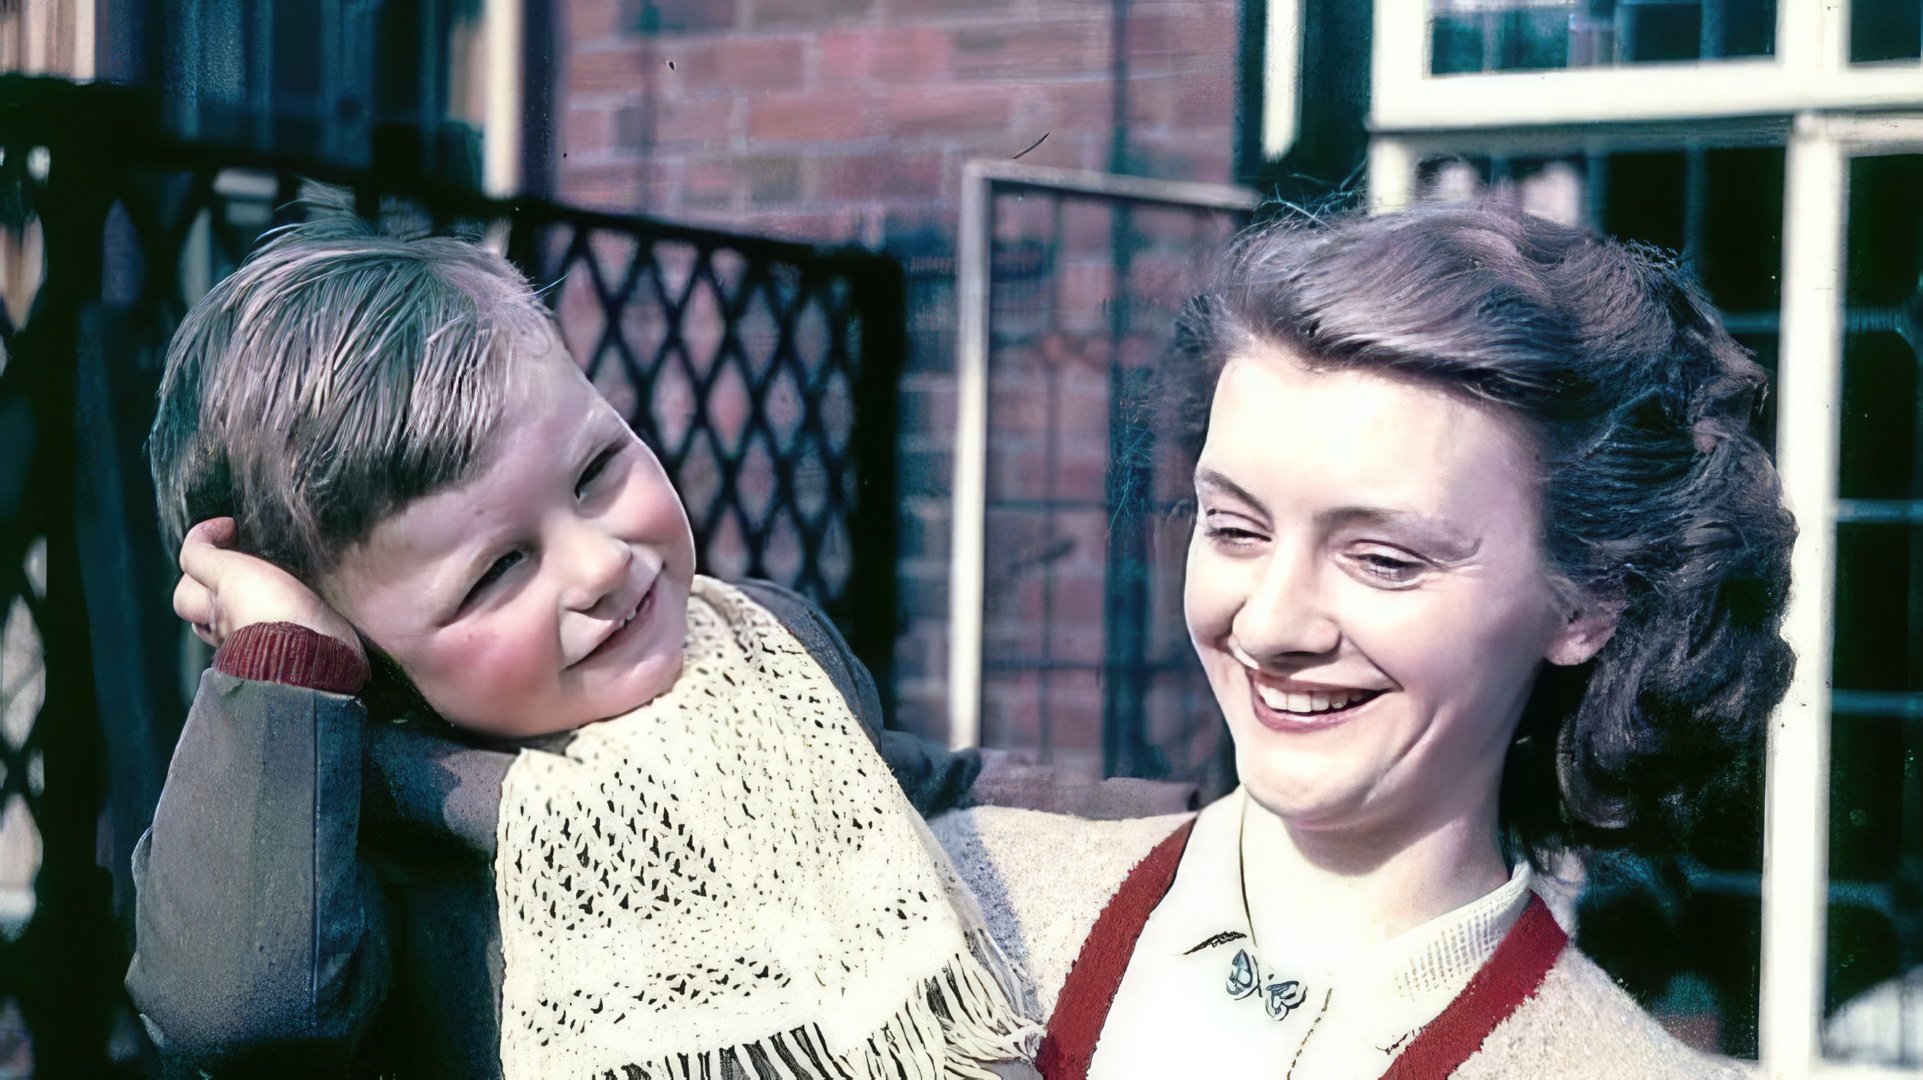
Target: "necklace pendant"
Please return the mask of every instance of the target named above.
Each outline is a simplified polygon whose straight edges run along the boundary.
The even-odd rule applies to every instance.
[[[1277,1021],[1285,1019],[1291,1011],[1303,1004],[1306,999],[1306,990],[1298,980],[1269,981],[1264,988],[1263,1004],[1270,1018]]]
[[[1245,950],[1238,950],[1231,964],[1226,984],[1226,990],[1230,997],[1237,1000],[1247,997],[1255,992],[1259,984],[1256,967],[1253,957]]]

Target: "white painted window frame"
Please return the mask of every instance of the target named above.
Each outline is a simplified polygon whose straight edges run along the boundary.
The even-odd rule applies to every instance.
[[[1829,669],[1832,635],[1848,161],[1857,156],[1923,152],[1923,62],[1848,63],[1849,0],[1779,0],[1775,57],[1550,71],[1429,76],[1430,27],[1426,0],[1376,0],[1369,175],[1371,207],[1403,206],[1415,196],[1419,162],[1443,144],[1481,153],[1504,141],[1615,146],[1651,129],[1680,129],[1703,123],[1786,146],[1786,173],[1778,462],[1788,500],[1803,529],[1792,557],[1793,589],[1784,632],[1800,659],[1787,699],[1772,722],[1767,752],[1760,1037],[1763,1071],[1774,1080],[1895,1080],[1908,1070],[1827,1062],[1821,1052],[1828,885]]]

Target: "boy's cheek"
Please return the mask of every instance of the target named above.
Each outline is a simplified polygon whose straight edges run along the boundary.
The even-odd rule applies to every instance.
[[[512,709],[516,700],[528,697],[552,684],[559,663],[529,635],[525,640],[494,633],[470,633],[448,642],[445,648],[437,651],[434,667],[436,680],[452,699],[493,710]]]

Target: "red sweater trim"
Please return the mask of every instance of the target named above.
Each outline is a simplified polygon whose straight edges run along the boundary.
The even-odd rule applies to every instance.
[[[341,694],[356,694],[369,678],[369,666],[361,654],[345,643],[304,626],[286,622],[247,624],[225,639],[214,655],[214,668],[226,674],[244,679],[271,682]]]
[[[1128,874],[1099,916],[1067,976],[1039,1050],[1036,1064],[1044,1080],[1081,1080],[1086,1076],[1094,1050],[1136,943],[1149,916],[1169,890],[1194,823],[1193,817],[1160,843]]]
[[[1036,1064],[1045,1080],[1084,1080],[1134,947],[1152,911],[1169,890],[1194,823],[1193,818],[1155,847],[1127,876],[1098,918],[1067,977],[1040,1048]],[[1487,962],[1433,1022],[1426,1026],[1393,1062],[1381,1080],[1442,1080],[1477,1052],[1495,1029],[1538,991],[1569,940],[1539,897],[1532,896],[1522,915]]]
[[[1535,996],[1569,940],[1540,897],[1532,895],[1527,907],[1490,958],[1444,1011],[1418,1034],[1392,1063],[1382,1080],[1430,1080],[1449,1076],[1480,1049],[1491,1033],[1527,1001]]]

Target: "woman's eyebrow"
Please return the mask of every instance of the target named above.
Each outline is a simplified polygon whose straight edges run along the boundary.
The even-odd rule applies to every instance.
[[[1220,472],[1208,467],[1199,467],[1195,474],[1194,483],[1197,488],[1218,492],[1254,507],[1262,508],[1262,501]]]
[[[1467,534],[1448,522],[1414,511],[1368,506],[1344,506],[1322,510],[1316,514],[1317,527],[1326,532],[1356,524],[1381,526],[1413,534],[1422,539],[1433,555],[1445,562],[1463,561],[1474,556],[1482,545],[1482,538]]]

